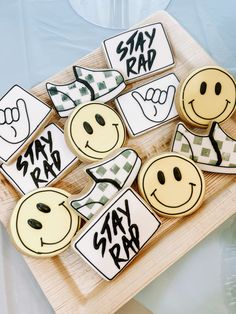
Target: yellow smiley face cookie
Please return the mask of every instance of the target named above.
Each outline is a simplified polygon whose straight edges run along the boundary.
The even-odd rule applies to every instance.
[[[193,161],[183,156],[173,153],[167,153],[149,159],[141,168],[138,179],[138,186],[141,194],[157,212],[158,214],[166,216],[175,217],[188,215],[195,211],[200,206],[202,202],[205,190],[205,182],[204,177],[200,169],[195,164]]]
[[[110,107],[101,103],[87,103],[87,104],[79,106],[72,113],[68,119],[65,126],[65,137],[69,146],[76,155],[82,160],[86,162],[99,160],[104,158],[114,150],[121,147],[125,140],[125,127],[119,115]]]
[[[177,110],[181,118],[191,125],[206,128],[213,120],[219,123],[224,121],[232,115],[235,109],[236,103],[236,86],[234,78],[226,71],[219,67],[208,66],[198,69],[189,75],[178,88],[176,99],[176,104]]]
[[[65,250],[70,244],[72,238],[77,231],[80,225],[80,218],[67,205],[67,200],[70,194],[60,189],[54,188],[40,188],[26,195],[17,202],[12,214],[10,224],[10,230],[12,238],[17,248],[24,254],[36,257],[49,257],[54,256]]]

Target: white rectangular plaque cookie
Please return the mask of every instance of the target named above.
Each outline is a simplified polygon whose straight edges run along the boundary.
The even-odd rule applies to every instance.
[[[174,72],[169,74],[138,87],[118,97],[115,102],[120,114],[122,115],[128,131],[131,136],[134,137],[142,134],[175,119],[178,115],[175,104],[175,96],[179,81]]]
[[[9,165],[1,164],[0,171],[8,180],[21,194],[25,194],[37,188],[51,185],[64,175],[74,166],[78,159],[72,153],[65,142],[63,130],[55,124],[49,124],[43,131],[34,141],[30,143],[18,158],[14,162]]]
[[[72,246],[76,253],[80,255],[86,262],[106,280],[111,280],[119,274],[137,255],[143,247],[159,228],[161,223],[155,215],[135,191],[130,188],[126,188],[118,193],[113,200],[106,204],[100,212],[88,223],[85,226],[73,242]]]
[[[1,98],[0,103],[0,161],[7,164],[11,163],[17,156],[27,143],[33,140],[39,130],[45,125],[49,118],[52,111],[50,107],[28,92],[16,84]]]
[[[160,72],[174,66],[174,58],[171,46],[163,26],[161,23],[155,23],[122,33],[103,41],[103,47],[106,57],[109,66],[121,72],[126,82],[137,80],[156,72]]]

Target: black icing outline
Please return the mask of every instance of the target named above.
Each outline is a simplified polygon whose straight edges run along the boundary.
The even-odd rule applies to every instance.
[[[111,124],[115,127],[117,134],[117,138],[114,145],[108,150],[102,151],[97,150],[93,148],[93,147],[89,145],[89,140],[87,140],[85,148],[87,148],[87,147],[91,150],[96,153],[106,153],[112,151],[116,146],[119,140],[119,135],[118,124],[113,123]]]
[[[177,115],[169,119],[167,119],[168,117],[163,121],[165,122],[156,122],[149,120],[152,122],[157,124],[144,130],[140,131],[136,133],[133,130],[129,122],[129,120],[125,114],[119,101],[119,98],[127,94],[132,94],[132,92],[136,91],[140,88],[166,77],[170,75],[174,75],[178,82],[180,82],[178,78],[174,72],[167,74],[156,79],[152,81],[150,81],[145,84],[139,86],[133,89],[132,89],[126,93],[123,94],[115,99],[116,106],[123,118],[126,122],[128,130],[129,130],[134,137],[149,131],[150,130],[155,129],[161,126],[170,122],[178,117],[178,112]],[[176,93],[175,91],[175,95],[176,97]]]
[[[13,177],[8,174],[8,173],[4,168],[9,166],[4,164],[3,164],[1,165],[0,166],[0,172],[3,173],[6,178],[24,195],[30,192],[31,191],[25,192],[21,189],[21,188],[13,178]],[[64,168],[61,170],[57,177],[48,182],[46,185],[40,186],[42,187],[40,188],[49,186],[52,182],[56,181],[61,177],[63,172],[67,170],[66,169],[70,168],[70,167],[78,158],[75,156],[73,160]],[[59,131],[61,131],[64,136],[64,133],[62,129],[57,125],[55,123],[51,123],[46,126],[45,126],[44,130],[51,125],[53,125],[57,127]],[[39,137],[37,137],[30,143],[29,144],[26,149],[27,149],[30,144],[34,142]],[[25,151],[21,152],[24,153],[24,152]],[[15,164],[16,160],[14,163]],[[20,155],[22,155],[21,153]],[[34,188],[36,188],[35,186]]]
[[[20,88],[22,90],[29,95],[38,101],[43,105],[50,109],[47,114],[44,117],[37,125],[32,131],[31,129],[29,135],[24,141],[23,139],[22,143],[6,160],[0,156],[0,160],[1,160],[5,163],[7,163],[9,159],[11,159],[21,148],[27,142],[28,142],[31,137],[45,120],[47,120],[48,116],[50,116],[51,112],[52,112],[52,108],[38,98],[33,95],[17,84],[14,84],[0,99],[0,103],[11,91],[13,89],[16,87]],[[16,100],[21,99],[25,100],[21,97]]]
[[[31,249],[27,246],[25,245],[20,236],[18,229],[18,219],[19,213],[23,204],[33,195],[31,194],[23,200],[20,205],[18,209],[17,208],[17,213],[14,226],[15,226],[17,235],[18,235],[18,238],[24,247],[30,251],[38,255],[46,255],[51,254],[55,252],[60,251],[67,247],[70,244],[73,237],[74,236],[72,236],[70,241],[64,246],[56,250],[55,250],[48,252],[37,252]],[[71,211],[70,213],[69,209],[65,206],[62,207],[66,208],[70,216],[70,229],[68,233],[68,235],[71,229],[72,223],[72,218]],[[68,198],[68,196],[56,190],[52,192],[59,194]],[[37,190],[32,194],[34,195],[42,192],[43,191]],[[79,216],[78,219],[76,231],[77,232],[80,221],[80,220]]]
[[[115,71],[122,77],[123,81],[119,84],[116,86],[118,87],[123,84],[125,84],[125,85],[124,89],[126,86],[125,82],[124,77],[121,72],[115,69],[92,69],[76,65],[74,65],[73,68],[74,75],[77,81],[81,82],[81,83],[85,84],[83,80],[78,77],[76,70],[76,68],[81,68],[85,70],[87,70],[91,72],[106,72]],[[109,94],[110,92],[110,91],[108,92],[97,98],[96,99],[94,95],[94,99],[90,99],[93,100],[98,100],[102,97]],[[87,81],[85,81],[89,86],[88,88],[90,89],[91,88],[94,94],[94,90],[91,87]],[[114,99],[118,94],[117,95],[111,98],[110,100]]]
[[[110,202],[108,206],[100,217],[91,223],[89,227],[83,235],[73,243],[73,246],[74,250],[78,251],[81,256],[90,264],[91,264],[93,268],[105,278],[110,281],[111,280],[118,276],[120,272],[124,270],[124,268],[128,266],[132,261],[139,253],[146,244],[159,228],[161,226],[161,222],[156,216],[147,206],[145,203],[138,194],[134,193],[134,191],[130,188],[125,189],[122,194],[119,194],[119,196],[115,198],[115,201]],[[123,195],[127,193],[128,191],[132,193],[134,197],[138,199],[147,210],[155,219],[159,224],[155,231],[151,234],[149,238],[145,241],[137,252],[116,274],[113,277],[109,278],[92,263],[76,246],[77,244],[93,227],[113,206],[119,199],[123,197]]]
[[[87,81],[80,78],[79,77],[77,74],[76,70],[76,66],[71,67],[73,68],[73,72],[76,79],[76,81],[77,81],[85,85],[89,90],[91,94],[91,98],[90,102],[91,101],[95,100],[95,93],[93,89],[89,83]],[[94,72],[93,70],[92,72]]]
[[[134,92],[138,93],[143,99],[143,95],[140,95],[142,94],[136,91],[135,91],[131,93],[132,96],[136,101],[139,105],[141,110],[142,111],[144,116],[145,116],[145,118],[154,123],[160,123],[160,124],[164,121],[166,121],[172,109],[174,101],[174,99],[176,92],[176,87],[172,85],[170,85],[167,87],[167,91],[169,87],[173,87],[175,90],[174,96],[168,112],[166,116],[163,120],[157,121],[155,121],[149,118],[144,111],[143,107],[142,106],[137,99],[133,96]],[[145,95],[144,101],[147,101],[146,97]],[[157,110],[155,114],[156,116],[157,112]],[[162,104],[161,105],[162,107]]]
[[[194,162],[192,160],[190,161],[185,157],[180,156],[182,155],[178,155],[177,152],[174,156],[175,158],[179,158],[191,164],[196,170],[199,175],[200,180],[201,184],[200,189],[201,192],[196,201],[189,209],[182,212],[174,213],[169,213],[162,211],[151,204],[144,188],[144,179],[146,174],[148,170],[152,165],[154,163],[158,160],[159,160],[171,157],[173,155],[170,155],[159,157],[149,164],[142,177],[142,189],[146,199],[151,206],[158,212],[169,216],[174,216],[183,214],[188,212],[197,204],[199,200],[202,196],[204,191],[203,188],[203,180],[201,175],[201,171],[196,167]],[[168,207],[170,206],[165,206]]]
[[[167,205],[169,204],[164,204],[163,202],[158,199],[155,193],[157,191],[156,187],[154,190],[151,194],[150,196],[154,196],[154,198],[155,198],[157,202],[166,207],[175,209],[176,208],[180,207],[188,203],[191,199],[193,195],[194,188],[192,187],[196,186],[196,184],[191,182],[189,182],[189,184],[191,187],[191,192],[189,197],[186,201],[179,205],[175,206],[171,205],[173,206]]]
[[[162,29],[171,53],[172,59],[173,62],[168,65],[153,71],[151,71],[135,77],[133,78],[128,78],[124,81],[127,82],[134,81],[141,78],[142,77],[148,76],[154,73],[162,72],[163,69],[167,69],[171,67],[175,64],[173,49],[171,45],[166,32],[164,28],[162,23],[158,22],[159,23],[154,23],[145,25],[141,27],[131,29],[127,31],[120,33],[117,35],[111,37],[103,41],[102,45],[105,52],[105,55],[108,62],[108,64],[110,68],[114,68],[114,66],[113,66],[110,58],[108,52],[106,45],[106,42],[110,40],[111,39],[115,38],[127,33],[142,29],[148,27],[155,26],[159,24],[160,25]]]
[[[219,166],[222,162],[222,157],[220,151],[220,150],[216,141],[214,138],[213,133],[217,124],[217,123],[218,122],[214,121],[211,126],[209,134],[209,138],[214,149],[217,155],[218,160],[215,166]]]
[[[230,75],[225,71],[222,70],[222,69],[215,67],[207,67],[207,70],[206,68],[202,69],[201,70],[196,72],[196,71],[188,78],[186,82],[184,82],[184,87],[181,93],[181,97],[182,107],[184,112],[189,119],[194,122],[195,126],[196,125],[206,126],[207,124],[198,123],[192,119],[190,118],[185,109],[184,95],[186,87],[190,80],[196,75],[201,72],[208,70],[214,70],[219,71],[223,73],[229,77],[233,83],[235,87],[235,95],[236,93],[236,85],[234,81]],[[233,107],[233,108],[226,118],[224,120],[220,121],[220,123],[224,122],[227,119],[232,115],[235,109],[236,105],[236,100]],[[220,115],[225,111],[227,106],[226,106],[224,110]],[[208,119],[206,120],[210,121],[213,119]],[[200,115],[199,117],[201,118]],[[202,119],[204,119],[203,117]]]
[[[69,122],[69,135],[70,139],[78,150],[84,155],[95,160],[100,160],[104,158],[96,158],[93,156],[89,155],[86,153],[81,149],[77,146],[77,144],[72,135],[72,131],[71,129],[73,121],[76,117],[78,113],[78,110],[72,117]],[[122,127],[123,125],[124,134],[124,138],[122,143],[120,147],[122,147],[125,141],[125,137],[126,131],[125,126],[123,121],[116,111],[111,107],[105,104],[94,102],[90,103],[87,103],[81,107],[77,107],[80,108],[84,108],[91,105],[92,104],[102,105],[105,106],[110,109],[117,115],[121,122]],[[120,136],[120,132],[118,132],[118,141],[119,143]],[[109,150],[112,152],[113,148]]]
[[[203,120],[209,121],[213,121],[223,114],[227,109],[228,105],[228,104],[232,103],[227,99],[226,100],[226,104],[224,110],[216,116],[215,116],[211,118],[205,118],[199,115],[196,111],[193,104],[195,100],[194,98],[193,100],[192,100],[189,102],[187,103],[190,104],[195,115],[199,118]]]

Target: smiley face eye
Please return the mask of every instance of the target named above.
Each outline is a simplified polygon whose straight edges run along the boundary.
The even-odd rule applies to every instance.
[[[207,86],[206,82],[203,81],[200,86],[200,91],[201,95],[204,95],[206,91],[207,87]]]
[[[217,82],[215,85],[215,94],[218,95],[222,92],[221,91],[222,87],[220,82]]]
[[[181,181],[182,177],[182,175],[180,169],[178,167],[174,167],[173,172],[174,176],[177,181]]]
[[[96,120],[99,125],[104,126],[105,125],[105,121],[103,117],[99,114],[96,114],[95,117]]]
[[[28,219],[27,224],[28,222],[28,225],[34,229],[38,230],[41,229],[42,229],[42,224],[38,221],[34,219]]]
[[[165,183],[165,176],[163,172],[164,171],[158,171],[157,176],[158,180],[161,185],[164,185]]]
[[[49,213],[51,210],[49,206],[43,203],[37,203],[36,206],[38,210],[44,213]]]
[[[93,135],[93,129],[89,123],[85,121],[84,123],[83,121],[83,126],[86,132],[91,135],[92,133]]]

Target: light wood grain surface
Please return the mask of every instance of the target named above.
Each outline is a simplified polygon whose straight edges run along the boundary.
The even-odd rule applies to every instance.
[[[162,219],[163,223],[160,229],[138,256],[113,282],[107,282],[102,279],[79,257],[70,249],[56,257],[44,260],[24,257],[31,270],[48,299],[57,313],[113,313],[155,278],[233,214],[236,210],[236,190],[235,177],[231,175],[217,175],[204,172],[207,185],[204,203],[198,211],[189,217],[178,219]],[[214,64],[214,62],[208,55],[174,19],[165,12],[159,11],[144,21],[140,25],[159,22],[163,24],[173,47],[176,65],[173,69],[169,69],[165,74],[173,71],[180,80],[194,69],[201,66]],[[142,136],[127,141],[126,145],[136,149],[143,161],[154,154],[169,151],[171,138],[178,119],[165,125]],[[18,198],[16,191],[1,174],[0,179],[0,218],[7,229],[12,210]],[[79,193],[86,183],[88,179],[82,170],[84,165],[80,164],[79,166],[56,184],[57,187],[63,188],[71,193]],[[74,64],[94,68],[106,68],[105,58],[102,50],[99,48]],[[62,84],[74,80],[71,66],[46,81]],[[52,106],[44,82],[32,89],[32,93]],[[227,132],[236,137],[236,126],[235,115],[223,125]],[[163,75],[159,74],[129,85],[126,91]],[[54,114],[52,120],[63,126],[64,121]],[[113,102],[109,103],[114,106]]]

